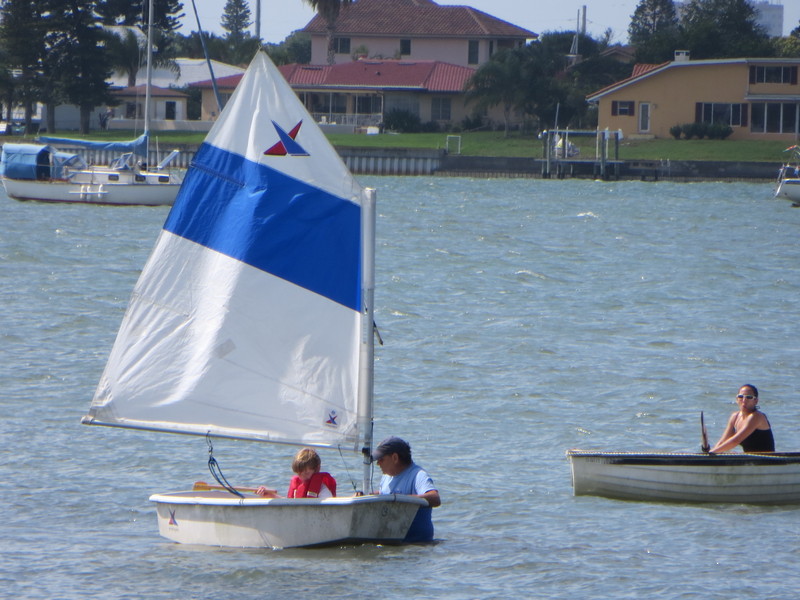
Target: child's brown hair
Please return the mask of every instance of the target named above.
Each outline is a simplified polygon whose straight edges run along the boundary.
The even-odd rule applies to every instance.
[[[312,468],[315,472],[320,470],[321,465],[321,460],[316,451],[310,448],[302,448],[296,455],[293,461],[292,466],[293,472],[298,474],[308,468]]]

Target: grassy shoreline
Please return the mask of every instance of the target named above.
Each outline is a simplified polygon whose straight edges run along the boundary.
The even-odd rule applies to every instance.
[[[652,140],[624,139],[620,142],[619,158],[623,160],[705,160],[751,162],[783,162],[789,155],[783,151],[793,142],[752,140],[688,140],[658,139]],[[360,134],[331,134],[327,137],[336,146],[370,148],[412,148],[445,149],[448,135],[459,135],[461,139],[461,155],[473,156],[542,158],[542,141],[534,136],[515,133],[504,139],[502,132],[481,132],[455,134],[437,133],[364,135]],[[204,140],[206,134],[189,132],[154,132],[152,137],[162,146],[166,145],[197,146]],[[105,131],[83,136],[77,135],[73,132],[57,132],[54,137],[79,137],[84,139],[105,140],[134,139],[137,134],[131,131]],[[590,158],[595,156],[595,139],[591,137],[571,137],[570,141],[580,147],[582,157]],[[22,142],[34,140],[6,136],[5,141]],[[614,157],[614,146],[612,141],[609,145],[609,157]]]

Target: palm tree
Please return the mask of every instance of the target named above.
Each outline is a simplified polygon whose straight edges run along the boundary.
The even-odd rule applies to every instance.
[[[511,113],[513,109],[522,107],[525,100],[525,91],[521,83],[524,79],[524,72],[523,49],[504,49],[494,54],[489,61],[481,65],[466,84],[468,102],[475,101],[478,108],[483,110],[498,105],[502,105],[504,118],[504,136],[508,138]]]
[[[334,35],[336,26],[336,22],[342,8],[352,4],[354,0],[302,0],[314,9],[326,22],[328,48],[327,57],[329,66],[334,64],[335,53],[334,46]]]
[[[127,75],[127,87],[135,87],[139,70],[145,66],[147,61],[146,34],[132,27],[107,29],[106,42],[106,48],[111,60],[113,68]],[[158,29],[153,29],[153,43],[154,47],[153,68],[165,68],[177,74],[180,68],[172,56],[165,55],[157,50],[168,46],[166,36]]]

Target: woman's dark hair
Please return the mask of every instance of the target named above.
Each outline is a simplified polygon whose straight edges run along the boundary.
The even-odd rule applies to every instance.
[[[745,384],[744,384],[740,387],[748,387],[752,389],[755,397],[757,397],[759,396],[758,389],[754,385],[747,383]]]

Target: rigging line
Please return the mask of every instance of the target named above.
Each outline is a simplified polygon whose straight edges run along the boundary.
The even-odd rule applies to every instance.
[[[350,471],[347,465],[347,462],[343,455],[341,446],[337,446],[337,449],[340,455],[340,458],[344,467],[351,485],[355,494],[358,495],[359,491],[356,483],[350,472]]]
[[[208,464],[209,470],[212,475],[219,485],[231,493],[241,498],[245,497],[229,483],[222,472],[220,467],[213,455],[213,446],[210,432],[207,432],[206,439],[208,446],[208,451],[209,455]]]

